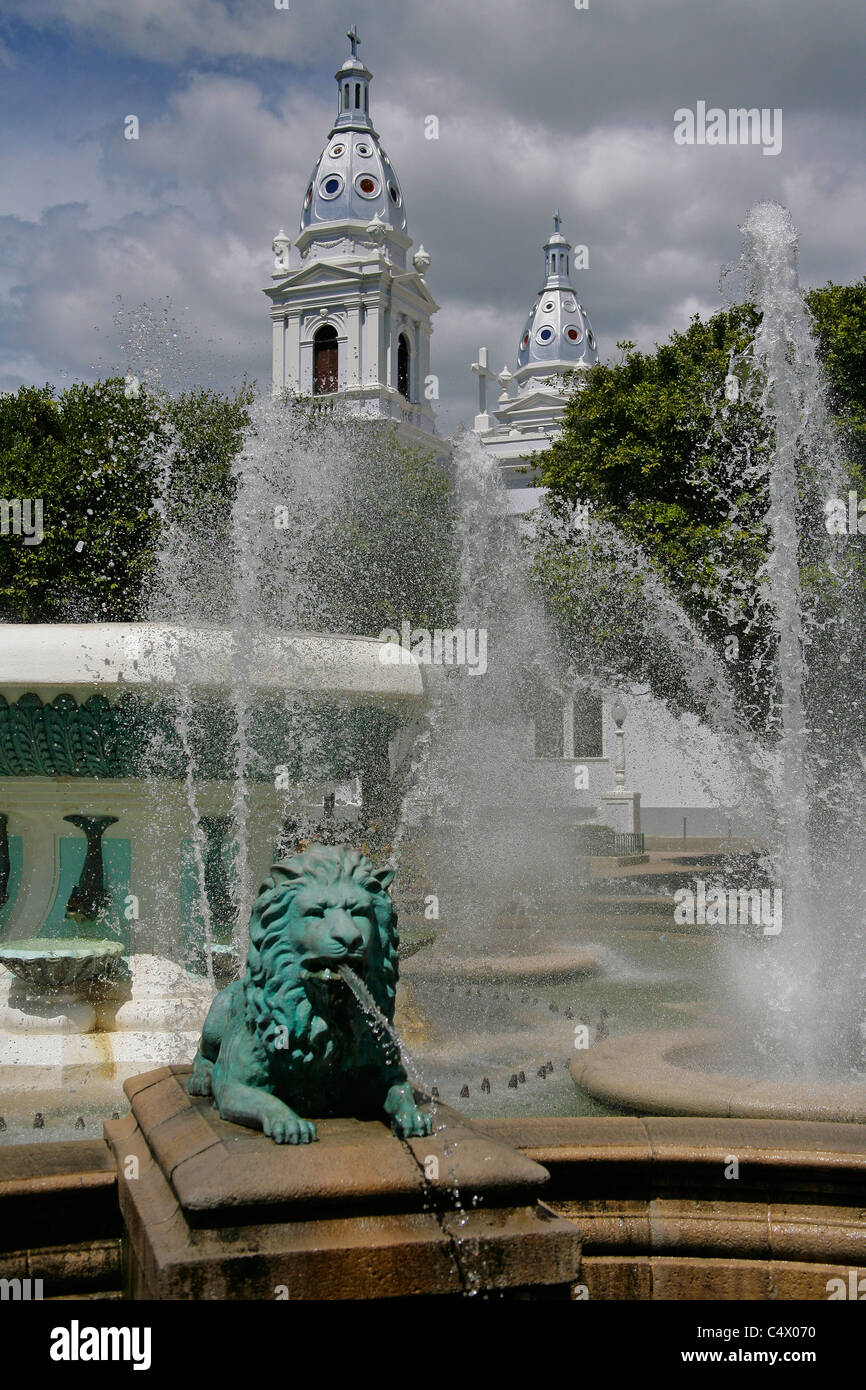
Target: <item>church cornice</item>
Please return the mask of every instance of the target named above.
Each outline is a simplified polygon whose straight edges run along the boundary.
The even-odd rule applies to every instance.
[[[402,274],[390,275],[390,281],[392,300],[395,296],[395,291],[409,302],[412,307],[422,308],[429,313],[436,312],[439,307],[421,276],[417,274]]]
[[[295,241],[295,246],[300,255],[304,255],[312,244],[321,245],[327,254],[328,243],[349,236],[369,244],[371,248],[376,248],[373,239],[366,234],[370,222],[357,219],[343,219],[345,220],[314,224],[300,231]],[[412,238],[393,227],[383,224],[383,229],[387,243],[395,245],[405,252],[413,245]]]
[[[566,408],[568,398],[555,390],[551,389],[543,391],[536,391],[519,398],[514,398],[497,406],[494,413],[499,416],[506,416],[511,417],[537,410],[549,411]]]
[[[439,307],[422,277],[416,272],[401,272],[388,264],[370,262],[352,266],[318,260],[291,272],[275,285],[265,287],[264,292],[277,308],[289,296],[296,297],[298,291],[320,289],[324,298],[330,293],[360,293],[365,296],[386,295],[405,302],[407,307],[428,313],[436,312]]]
[[[277,299],[287,291],[300,287],[310,287],[319,283],[324,288],[333,287],[336,282],[342,282],[348,287],[357,288],[358,282],[363,279],[366,272],[364,268],[330,262],[315,261],[288,273],[285,279],[273,286],[265,287],[264,292],[270,298]]]

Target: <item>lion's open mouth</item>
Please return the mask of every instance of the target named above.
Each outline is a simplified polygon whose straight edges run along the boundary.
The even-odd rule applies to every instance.
[[[325,983],[343,981],[343,976],[340,970],[340,966],[347,966],[358,975],[362,973],[364,962],[363,956],[344,955],[342,956],[310,961],[305,964],[302,970],[302,976],[318,982]]]

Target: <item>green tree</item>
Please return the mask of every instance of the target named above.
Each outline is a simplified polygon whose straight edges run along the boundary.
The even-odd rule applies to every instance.
[[[0,396],[0,492],[4,498],[42,499],[44,534],[41,544],[26,546],[22,537],[5,536],[0,544],[0,615],[4,621],[125,621],[140,617],[146,584],[158,542],[161,462],[172,445],[175,453],[172,490],[165,504],[179,516],[204,507],[224,514],[231,502],[231,459],[239,446],[252,394],[247,386],[231,398],[200,389],[173,398],[160,397],[115,377],[100,382],[75,385],[59,393],[52,386],[26,387]]]
[[[761,658],[775,643],[771,617],[759,600],[768,539],[765,465],[772,440],[767,423],[747,386],[751,368],[747,351],[760,321],[754,307],[742,304],[722,311],[703,322],[697,315],[684,333],[676,332],[653,353],[639,353],[631,342],[620,343],[622,361],[592,368],[569,398],[562,433],[548,452],[535,458],[542,484],[549,488],[553,516],[563,524],[578,503],[589,504],[597,532],[591,540],[563,541],[563,526],[543,528],[534,571],[577,659],[590,660],[586,629],[593,623],[596,654],[615,672],[617,647],[630,672],[687,707],[700,707],[683,670],[673,670],[664,645],[645,641],[659,599],[657,578],[676,598],[697,635],[723,656],[733,635],[740,655],[727,669],[740,714],[750,723],[762,724],[772,703],[772,678]],[[806,295],[827,382],[829,403],[849,447],[849,465],[855,477],[866,434],[866,280],[852,287],[829,286]],[[816,592],[827,579],[819,567],[805,575]],[[732,375],[736,378],[735,403],[725,394]],[[636,554],[649,563],[643,573],[631,557]]]
[[[173,398],[114,378],[57,391],[52,386],[26,387],[0,396],[0,496],[43,500],[44,536],[40,545],[24,545],[24,536],[5,536],[0,544],[0,621],[131,621],[156,613],[175,621],[205,617],[218,621],[231,603],[231,517],[243,447],[253,421],[254,390],[248,384],[231,396],[196,387]],[[272,574],[263,573],[262,611],[268,610],[268,585],[280,586],[283,564],[301,564],[308,598],[307,624],[326,630],[372,635],[402,622],[431,627],[448,622],[456,602],[456,567],[453,546],[454,500],[448,468],[424,449],[403,444],[391,426],[340,415],[327,402],[286,401],[286,431],[348,464],[331,472],[340,479],[337,499],[310,499],[309,547],[300,557],[281,547]],[[167,543],[175,581],[164,597],[155,590],[166,578],[154,561]],[[267,531],[272,519],[260,518]]]
[[[819,349],[827,390],[828,400],[843,438],[848,445],[858,472],[862,476],[866,462],[866,277],[853,285],[838,285],[832,282],[805,295]]]
[[[318,537],[319,604],[328,627],[360,635],[374,635],[386,628],[400,628],[401,621],[430,629],[453,622],[457,599],[457,566],[454,546],[455,502],[449,471],[432,454],[418,446],[402,443],[391,425],[344,420],[341,425],[344,448],[352,459],[352,471],[344,477],[344,494]]]

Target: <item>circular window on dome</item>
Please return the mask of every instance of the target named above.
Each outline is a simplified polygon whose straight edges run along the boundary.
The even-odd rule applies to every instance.
[[[569,341],[576,344],[582,340],[582,332],[576,325],[569,325],[566,329],[566,336]]]
[[[569,312],[573,312],[576,308],[576,302],[572,299],[568,298],[563,300],[563,307]]]
[[[339,157],[344,153],[345,147],[341,142],[332,147],[329,154],[333,157]]]
[[[401,197],[399,191],[393,182],[389,182],[388,187],[389,195],[394,205],[399,206],[401,201]]]
[[[543,303],[543,311],[547,312],[551,312],[555,309],[555,305],[554,301],[550,300]]]
[[[372,155],[372,149],[367,143],[358,143],[355,147],[356,152],[361,156],[367,158]]]
[[[530,340],[530,335],[528,331],[526,331],[521,341],[521,349],[525,349],[528,347]]]
[[[355,179],[355,185],[359,193],[366,198],[373,198],[379,193],[379,183],[377,179],[371,175],[364,174]]]
[[[590,329],[587,334],[587,338],[589,346],[594,351],[596,347],[596,340],[593,333]]]
[[[310,207],[313,196],[313,185],[310,184],[306,192],[304,200],[304,208],[306,209]]]
[[[336,174],[331,174],[325,178],[320,187],[321,196],[329,200],[337,197],[343,189],[343,180],[341,176]]]
[[[552,327],[548,326],[543,326],[536,334],[537,341],[544,344],[551,342],[554,337],[554,331]]]

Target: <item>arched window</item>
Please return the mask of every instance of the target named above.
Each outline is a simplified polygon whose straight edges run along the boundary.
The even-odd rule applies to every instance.
[[[364,105],[365,113],[369,113],[369,89],[365,87],[364,96]]]
[[[400,394],[409,401],[410,398],[410,349],[408,339],[405,334],[401,333],[398,340],[397,367],[397,388]]]
[[[350,87],[349,83],[345,83],[344,88],[344,109],[348,110],[350,106]]]
[[[356,82],[355,89],[355,104],[356,108],[360,108],[361,104],[361,84]]]
[[[326,324],[319,328],[315,334],[313,346],[313,373],[314,377],[313,388],[314,394],[325,394],[336,392],[338,388],[338,352],[337,331],[333,326]]]

